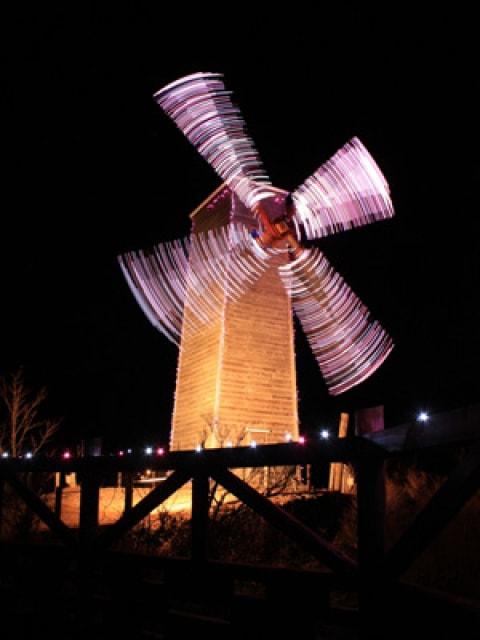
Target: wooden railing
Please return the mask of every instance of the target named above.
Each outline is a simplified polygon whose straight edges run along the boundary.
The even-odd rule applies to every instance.
[[[392,610],[391,593],[398,593],[403,574],[425,548],[429,545],[480,486],[480,407],[476,406],[447,414],[435,416],[426,424],[411,423],[362,437],[332,438],[304,445],[296,443],[185,452],[174,452],[162,457],[147,459],[150,470],[168,472],[166,479],[132,507],[131,491],[133,474],[146,468],[145,456],[101,457],[61,460],[34,458],[27,460],[1,459],[0,464],[0,499],[6,482],[30,508],[59,538],[81,567],[88,566],[92,558],[112,557],[109,548],[126,532],[137,524],[187,482],[192,481],[192,511],[191,571],[219,574],[219,565],[209,561],[208,550],[209,490],[212,479],[313,555],[327,568],[328,584],[358,590],[360,619],[365,637],[384,637],[379,626],[379,606]],[[356,559],[350,557],[240,478],[232,469],[315,464],[332,462],[350,463],[355,469],[358,512],[358,553]],[[441,446],[462,444],[468,452],[441,487],[394,546],[385,553],[385,461],[390,457]],[[80,522],[78,530],[68,527],[24,481],[25,477],[39,472],[76,473],[80,483]],[[115,523],[106,527],[99,527],[99,494],[103,475],[114,472],[125,474],[125,511]],[[243,571],[239,565],[223,572]]]

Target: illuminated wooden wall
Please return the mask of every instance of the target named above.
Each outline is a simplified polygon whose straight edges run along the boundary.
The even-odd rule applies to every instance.
[[[217,282],[219,305],[217,320],[193,335],[183,332],[178,362],[177,379],[171,436],[171,450],[193,449],[199,444],[209,447],[242,444],[247,444],[252,440],[262,443],[284,442],[288,432],[295,440],[298,436],[298,426],[293,323],[290,301],[278,276],[277,266],[287,258],[281,255],[271,260],[271,265],[241,299],[234,302],[226,298],[222,282]],[[239,220],[249,215],[236,200],[234,208],[230,191],[222,186],[192,214],[193,231],[198,232],[226,224],[231,219]],[[193,305],[198,292],[192,291],[188,294]]]

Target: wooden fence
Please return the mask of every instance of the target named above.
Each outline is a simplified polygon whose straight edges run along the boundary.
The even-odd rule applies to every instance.
[[[56,535],[64,545],[51,553],[73,560],[82,585],[80,601],[85,621],[92,610],[92,598],[98,596],[91,582],[101,567],[105,575],[115,575],[115,571],[129,575],[129,585],[138,584],[145,604],[151,601],[152,585],[148,596],[144,581],[136,582],[138,567],[147,565],[168,575],[168,580],[157,581],[180,601],[191,585],[215,598],[230,601],[230,620],[191,613],[188,625],[208,625],[211,638],[219,628],[219,637],[255,636],[253,617],[245,630],[245,617],[232,615],[232,584],[240,578],[262,583],[269,593],[269,609],[258,637],[281,625],[280,631],[289,628],[284,615],[288,608],[292,630],[305,627],[311,637],[318,637],[318,619],[323,615],[330,624],[337,624],[333,608],[329,606],[329,593],[341,589],[358,592],[358,610],[351,611],[353,635],[356,627],[365,638],[397,637],[405,622],[401,609],[409,616],[421,612],[428,618],[428,632],[433,628],[433,615],[443,630],[450,624],[465,628],[463,637],[480,637],[467,634],[471,628],[478,634],[480,613],[476,603],[461,602],[443,594],[405,584],[401,577],[480,487],[480,407],[476,406],[434,417],[426,424],[412,423],[361,437],[331,438],[303,445],[296,443],[172,453],[148,460],[149,469],[167,472],[167,478],[133,507],[131,498],[132,476],[146,467],[145,456],[98,457],[63,460],[35,458],[28,460],[0,459],[0,519],[4,488],[6,483]],[[240,478],[232,469],[316,464],[333,462],[349,463],[355,468],[358,515],[358,554],[352,558]],[[279,530],[321,561],[326,570],[313,572],[212,562],[208,553],[209,494],[210,480],[217,482]],[[394,545],[385,552],[385,461],[392,457],[451,445],[463,445],[466,453],[440,488]],[[191,560],[137,557],[110,551],[112,545],[181,487],[192,481],[191,536]],[[43,472],[76,473],[80,483],[80,523],[78,529],[69,528],[29,485],[28,478]],[[99,523],[99,494],[104,474],[121,472],[126,479],[124,514],[112,525],[101,527]],[[2,541],[2,567],[8,567],[17,552],[38,555],[46,551]],[[186,622],[177,611],[174,633],[168,626],[148,637],[174,637]],[[123,595],[116,599],[109,593],[110,601],[122,602],[129,595],[131,604],[136,599],[126,586]],[[117,607],[114,619],[125,629],[125,612]],[[137,624],[129,637],[147,637]],[[169,621],[175,618],[175,607],[169,607]],[[103,603],[104,619],[108,620],[109,607]],[[386,614],[391,619],[388,633],[385,625]],[[157,607],[157,617],[168,616]],[[169,599],[162,591],[161,602]],[[228,634],[222,624],[230,625]]]

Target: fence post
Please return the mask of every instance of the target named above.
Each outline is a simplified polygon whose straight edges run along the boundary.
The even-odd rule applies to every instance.
[[[80,637],[86,637],[92,634],[96,623],[95,618],[95,608],[93,604],[93,595],[95,591],[96,578],[95,574],[96,558],[92,548],[95,539],[98,534],[99,516],[99,496],[102,477],[97,469],[83,470],[76,475],[80,481],[80,527],[79,531],[80,545],[80,552],[77,557],[78,567],[77,571],[78,591],[78,605],[80,614],[78,622],[78,632]]]
[[[0,475],[0,541],[2,536],[3,515],[4,511],[4,507],[3,503],[5,498],[5,481],[2,475]]]
[[[207,558],[207,538],[209,505],[209,477],[203,473],[197,473],[193,476],[192,483],[192,560],[196,562],[204,562]]]
[[[83,544],[91,542],[97,534],[99,519],[98,515],[99,509],[99,497],[100,481],[101,479],[98,472],[91,470],[87,472],[83,471],[80,477],[80,485],[81,489],[80,496],[80,539]]]
[[[61,518],[62,504],[63,484],[64,480],[64,476],[63,472],[55,472],[55,504],[54,508],[55,514],[58,518]]]
[[[124,512],[127,512],[131,510],[133,505],[133,473],[129,471],[127,472],[123,472],[123,481],[125,494],[124,495]]]
[[[362,638],[384,638],[381,620],[383,609],[380,600],[385,597],[385,582],[383,574],[385,550],[385,466],[384,459],[378,455],[369,455],[359,460],[356,465],[357,485],[358,537],[359,587],[359,606]],[[355,415],[355,430],[357,437],[384,430],[384,407],[381,405],[357,411]]]
[[[331,491],[338,491],[342,493],[346,493],[345,488],[345,483],[348,467],[343,463],[333,462],[330,463],[329,482],[328,489]],[[339,422],[338,435],[339,438],[343,438],[347,437],[349,418],[349,413],[341,413]]]
[[[381,628],[383,608],[381,601],[385,594],[386,585],[383,573],[385,549],[385,483],[384,460],[378,458],[370,457],[356,464],[357,478],[358,540],[359,584],[359,598],[360,616],[363,638],[384,638],[383,629]]]

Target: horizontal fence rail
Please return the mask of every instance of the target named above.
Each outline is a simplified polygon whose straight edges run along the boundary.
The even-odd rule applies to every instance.
[[[17,472],[79,472],[99,469],[104,472],[141,470],[147,466],[155,471],[182,469],[194,470],[217,464],[225,468],[256,468],[266,466],[291,466],[322,462],[335,462],[354,463],[360,459],[397,456],[402,454],[445,445],[469,444],[480,438],[480,404],[431,417],[427,424],[415,421],[359,437],[337,438],[331,436],[320,441],[296,442],[268,445],[247,446],[215,449],[203,449],[199,451],[173,451],[161,456],[153,454],[131,454],[120,457],[114,455],[85,456],[78,458],[60,459],[39,455],[28,459],[10,458],[0,458],[0,468]]]
[[[80,458],[56,459],[40,456],[36,456],[29,459],[16,459],[10,458],[0,459],[0,471],[4,469],[16,472],[94,472],[137,471],[147,467],[156,471],[188,470],[194,473],[210,467],[220,466],[224,468],[255,468],[267,466],[293,466],[319,462],[352,462],[367,457],[382,457],[385,453],[381,446],[362,437],[330,438],[321,442],[275,444],[228,448],[170,452],[161,456],[150,454],[132,454],[125,456],[88,456]]]

